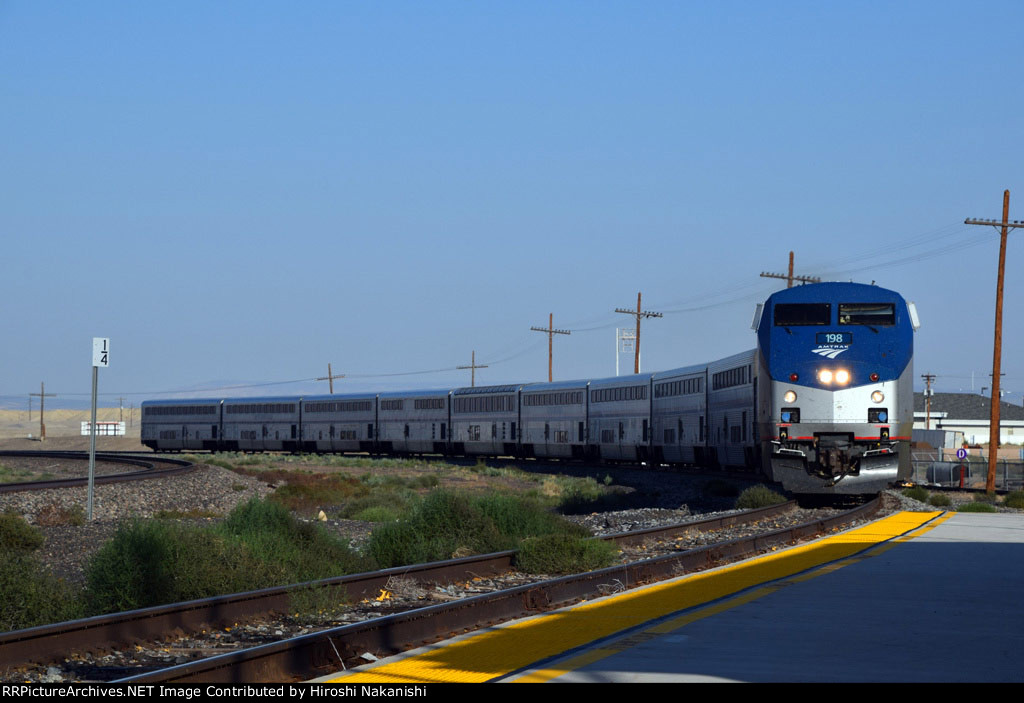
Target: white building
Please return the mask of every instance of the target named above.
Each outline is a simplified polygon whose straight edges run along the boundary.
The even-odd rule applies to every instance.
[[[990,435],[990,424],[991,402],[989,397],[971,393],[934,393],[931,398],[930,419],[930,429],[962,432],[965,440],[971,445],[988,443]],[[1000,405],[1000,445],[1024,444],[1024,407],[1002,401]],[[924,393],[914,393],[914,429],[926,429],[926,409]]]

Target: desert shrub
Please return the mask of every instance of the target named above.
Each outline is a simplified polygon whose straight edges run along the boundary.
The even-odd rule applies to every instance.
[[[116,612],[246,590],[257,587],[270,578],[263,567],[239,543],[231,543],[209,531],[172,522],[153,520],[137,520],[120,526],[114,536],[93,555],[87,567],[86,597],[91,613]]]
[[[1004,501],[1005,506],[1017,509],[1024,509],[1024,491],[1017,490],[1009,493],[1005,496]]]
[[[765,507],[782,503],[786,501],[784,497],[764,486],[760,485],[755,485],[744,490],[739,496],[736,501],[735,508],[746,510]]]
[[[970,503],[963,504],[957,507],[957,512],[991,513],[994,513],[998,511],[991,503],[974,501]]]
[[[254,498],[234,508],[224,522],[213,528],[217,533],[240,541],[252,556],[274,574],[274,582],[260,585],[280,585],[341,575],[371,569],[372,564],[318,524],[296,520],[288,510],[276,502]]]
[[[950,497],[941,493],[936,493],[929,496],[928,503],[937,507],[949,507],[952,503]]]
[[[0,513],[0,553],[28,553],[34,551],[43,545],[44,537],[38,529],[28,524],[19,514],[12,512]]]
[[[546,509],[538,500],[506,494],[492,494],[476,498],[476,504],[486,517],[492,520],[500,533],[517,540],[529,537],[561,533],[573,536],[589,536],[589,532],[583,527],[562,518]]]
[[[385,523],[372,531],[368,545],[368,552],[382,568],[401,565],[448,559],[457,554],[477,553],[511,548],[509,541],[502,542],[496,528],[473,504],[467,495],[437,489],[427,495],[406,518],[392,523]]]
[[[0,551],[0,631],[10,631],[83,617],[81,602],[63,581],[54,577],[41,567],[34,556],[23,551],[19,552]]]
[[[112,538],[94,555],[87,568],[87,600],[92,613],[113,612],[318,579],[372,568],[372,564],[317,525],[296,520],[283,506],[272,502],[253,499],[235,508],[222,524],[211,527],[199,527],[163,520],[138,520],[121,526]]]
[[[929,494],[928,490],[920,486],[915,486],[903,490],[902,494],[909,498],[923,503],[927,503],[929,499]]]
[[[408,514],[396,522],[380,525],[372,532],[368,545],[369,554],[383,567],[388,567],[439,560],[475,553],[483,553],[517,548],[521,539],[556,534],[577,538],[586,534],[585,530],[549,512],[538,499],[501,494],[472,497],[465,494],[436,489],[418,502]]]
[[[540,574],[556,574],[579,573],[606,567],[614,561],[618,549],[613,544],[600,540],[560,533],[522,540],[515,562],[518,569],[527,573]]]

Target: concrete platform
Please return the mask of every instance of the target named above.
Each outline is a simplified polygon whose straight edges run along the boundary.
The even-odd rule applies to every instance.
[[[1023,680],[1024,615],[1024,515],[900,513],[858,529],[740,563],[613,596],[459,638],[321,681],[398,683],[512,681],[520,682],[845,681],[1014,681]]]

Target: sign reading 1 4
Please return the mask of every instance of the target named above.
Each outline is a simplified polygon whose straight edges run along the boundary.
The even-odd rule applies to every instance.
[[[93,356],[92,365],[95,367],[109,367],[109,338],[93,338]]]

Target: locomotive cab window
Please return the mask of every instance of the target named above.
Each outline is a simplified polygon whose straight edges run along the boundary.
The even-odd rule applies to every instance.
[[[839,305],[839,324],[854,325],[885,326],[895,325],[895,307],[893,303],[852,303]]]
[[[812,303],[790,304],[777,303],[774,307],[774,326],[830,325],[831,317],[831,303]]]

